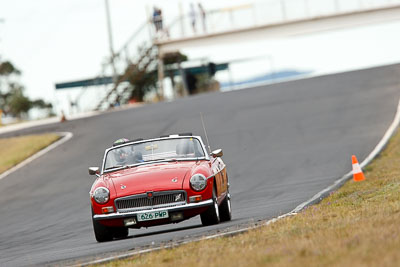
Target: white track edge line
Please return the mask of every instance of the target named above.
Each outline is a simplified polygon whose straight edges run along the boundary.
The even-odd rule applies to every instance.
[[[400,122],[400,100],[399,100],[396,113],[393,121],[387,130],[382,138],[373,150],[363,161],[360,165],[361,168],[364,168],[368,164],[380,153],[396,130]],[[330,191],[337,186],[342,183],[349,179],[352,175],[352,171],[350,171],[344,175],[344,176],[337,180],[332,185],[316,194],[310,199],[304,202],[295,208],[291,213],[296,213],[302,210],[306,206],[316,200],[322,197],[322,195]]]
[[[352,175],[352,170],[337,180],[330,186],[317,193],[313,197],[297,206],[296,208],[291,211],[287,213],[271,219],[262,224],[255,226],[248,227],[236,230],[226,232],[203,237],[191,240],[181,242],[176,245],[172,244],[146,249],[118,255],[92,261],[80,264],[76,264],[72,266],[84,266],[108,262],[113,260],[122,259],[130,257],[137,255],[175,247],[189,243],[212,239],[225,236],[239,234],[262,226],[271,224],[281,219],[289,216],[293,216],[312,203],[318,199],[322,199],[322,196],[350,178]],[[387,130],[382,138],[373,150],[363,161],[360,165],[361,168],[363,168],[369,163],[380,153],[396,130],[400,123],[400,100],[399,100],[396,113],[393,121]]]
[[[36,159],[50,151],[60,145],[64,143],[73,137],[73,134],[70,132],[56,132],[54,133],[63,137],[58,140],[50,145],[39,151],[23,161],[11,168],[6,171],[0,175],[0,180],[4,179],[6,177],[10,174],[25,166]]]

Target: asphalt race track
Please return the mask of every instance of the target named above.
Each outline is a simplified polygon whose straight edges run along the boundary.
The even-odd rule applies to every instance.
[[[0,181],[0,266],[12,266],[56,264],[61,265],[78,263],[145,246],[154,246],[172,240],[180,240],[201,236],[280,215],[289,211],[335,181],[351,169],[351,154],[357,155],[360,161],[368,155],[379,141],[393,120],[400,95],[400,64],[383,67],[290,82],[225,93],[204,94],[167,103],[153,104],[127,110],[107,113],[98,116],[28,129],[6,135],[60,131],[70,131],[75,135],[72,139]],[[130,238],[100,244],[95,241],[90,218],[89,190],[94,178],[88,175],[87,167],[100,165],[104,149],[120,138],[156,137],[164,134],[187,132],[203,135],[199,113],[203,112],[212,148],[223,148],[231,185],[233,212],[233,221],[215,226],[202,227],[198,217],[179,224],[130,231]]]

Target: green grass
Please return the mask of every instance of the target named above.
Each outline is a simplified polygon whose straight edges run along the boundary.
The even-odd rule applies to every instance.
[[[135,256],[128,259],[111,262],[100,266],[202,266],[206,267],[219,266],[366,266],[398,266],[400,261],[400,135],[398,132],[392,139],[381,155],[370,164],[365,172],[366,180],[362,182],[349,181],[341,188],[323,200],[320,204],[308,207],[297,215],[285,218],[267,226],[261,227],[233,237],[226,237],[191,243],[171,249],[165,249],[152,253]]]
[[[57,134],[45,134],[41,135],[31,135],[18,137],[6,138],[0,138],[0,174],[16,165],[37,152],[46,147],[60,138]]]

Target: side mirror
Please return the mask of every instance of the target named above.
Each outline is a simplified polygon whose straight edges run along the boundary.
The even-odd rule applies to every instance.
[[[100,174],[99,167],[89,167],[89,174],[92,175],[98,175]]]
[[[223,152],[222,149],[217,149],[211,152],[212,157],[216,158],[217,157],[221,157],[223,156]]]

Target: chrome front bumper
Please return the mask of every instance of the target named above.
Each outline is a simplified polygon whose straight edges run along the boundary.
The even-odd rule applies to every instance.
[[[162,208],[143,210],[131,212],[126,212],[122,213],[118,212],[106,214],[95,214],[93,217],[94,220],[98,220],[117,219],[133,217],[139,214],[147,212],[168,211],[168,212],[183,211],[188,209],[192,209],[205,207],[213,205],[213,201],[214,200],[210,199],[209,200],[201,201],[201,202],[182,205],[178,206]]]

